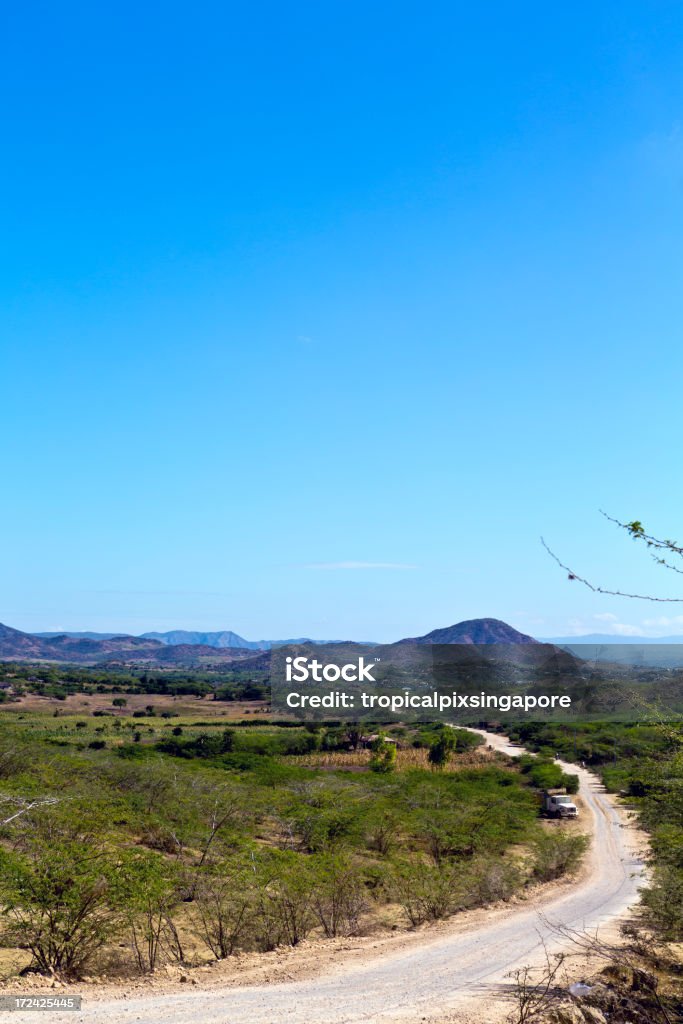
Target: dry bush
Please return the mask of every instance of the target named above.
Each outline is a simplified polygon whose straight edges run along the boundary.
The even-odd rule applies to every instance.
[[[537,879],[544,882],[554,880],[566,874],[571,872],[577,868],[588,846],[589,841],[587,836],[573,833],[568,833],[558,830],[542,834],[533,844],[533,873]]]
[[[310,882],[301,872],[287,871],[274,878],[261,888],[259,895],[255,918],[257,932],[260,938],[260,944],[263,949],[272,949],[283,943],[295,946],[305,939],[315,925],[315,920]]]
[[[545,954],[546,962],[542,968],[534,969],[524,965],[507,976],[512,979],[513,989],[514,1007],[507,1018],[507,1024],[546,1024],[550,1019],[549,1015],[557,1005],[559,996],[565,994],[557,989],[558,976],[565,959],[564,955],[560,954],[551,957],[546,950]]]
[[[202,876],[197,885],[191,915],[195,931],[219,961],[233,954],[248,931],[253,913],[255,896],[253,884],[242,874],[229,873],[221,874],[213,872]]]
[[[518,864],[502,859],[474,861],[470,874],[473,898],[476,905],[483,905],[500,900],[508,900],[523,886],[523,875]]]
[[[287,756],[286,763],[301,767],[334,769],[355,768],[369,768],[374,753],[370,750],[359,749],[351,751],[321,751],[303,755]],[[429,769],[428,748],[397,748],[396,754],[395,771],[403,771],[418,769]],[[492,761],[489,752],[473,750],[464,753],[453,754],[443,770],[447,772],[457,772],[465,768],[470,768]]]
[[[395,844],[398,833],[399,827],[398,821],[388,814],[384,814],[369,823],[366,836],[366,841],[368,848],[377,852],[384,856],[388,855],[391,851]]]
[[[463,876],[461,867],[456,863],[443,863],[438,865],[406,864],[396,870],[387,887],[389,897],[400,905],[413,928],[425,922],[443,919],[468,905],[468,899],[466,893],[467,886]]]
[[[314,888],[312,898],[313,909],[326,937],[358,934],[362,916],[369,907],[362,878],[359,872],[346,858],[331,858],[323,868],[322,872]]]

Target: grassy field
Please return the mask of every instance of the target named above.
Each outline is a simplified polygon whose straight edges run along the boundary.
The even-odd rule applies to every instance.
[[[267,720],[263,704],[218,701],[189,695],[117,694],[111,692],[58,697],[25,695],[0,710],[0,902],[4,908],[0,936],[7,975],[30,962],[38,969],[73,977],[153,971],[166,962],[203,963],[241,950],[264,951],[311,936],[328,937],[417,925],[514,895],[530,884],[559,876],[577,865],[583,846],[581,836],[541,821],[539,788],[562,780],[554,767],[535,760],[520,765],[484,749],[472,734],[433,725],[394,728],[364,736],[362,729],[333,722],[314,727]]]

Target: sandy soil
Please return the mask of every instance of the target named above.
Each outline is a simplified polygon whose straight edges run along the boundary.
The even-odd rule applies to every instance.
[[[59,987],[59,994],[83,994],[84,1011],[50,1014],[53,1024],[123,1024],[135,1021],[151,1024],[351,1024],[358,1022],[423,1022],[427,1024],[498,1024],[509,1006],[509,972],[518,966],[540,964],[544,958],[543,943],[553,953],[568,945],[555,930],[557,924],[588,931],[600,927],[600,934],[615,940],[618,922],[636,902],[644,873],[645,836],[636,830],[630,816],[590,773],[567,763],[564,768],[580,775],[583,831],[591,833],[592,844],[578,876],[541,887],[507,904],[461,914],[450,921],[406,934],[306,943],[296,949],[233,958],[231,962],[187,971],[171,970],[160,976],[113,988],[103,984]],[[520,753],[502,737],[485,734],[488,744],[506,753]],[[33,994],[46,988],[25,978],[20,990]],[[11,1019],[29,1024],[33,1016],[18,1012]]]

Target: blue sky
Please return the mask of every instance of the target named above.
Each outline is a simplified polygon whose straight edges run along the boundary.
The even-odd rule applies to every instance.
[[[0,276],[3,467],[0,620],[23,629],[233,629],[251,638],[299,635],[392,639],[475,616],[494,615],[537,635],[600,631],[683,632],[683,604],[657,605],[598,597],[567,581],[539,545],[540,534],[577,570],[608,586],[683,597],[683,589],[598,515],[599,507],[676,538],[683,496],[679,457],[683,306],[683,10],[678,3],[529,4],[345,3],[38,5],[7,10],[0,73],[4,94]]]

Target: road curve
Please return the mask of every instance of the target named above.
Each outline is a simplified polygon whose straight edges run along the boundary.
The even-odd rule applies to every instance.
[[[594,817],[594,830],[587,869],[578,883],[543,903],[541,917],[532,900],[514,909],[492,911],[483,924],[471,930],[431,939],[426,934],[425,943],[394,952],[389,949],[362,964],[341,964],[330,973],[300,981],[243,987],[196,989],[187,993],[160,995],[154,993],[126,999],[108,999],[91,1003],[80,1012],[50,1013],[51,1024],[243,1024],[349,1024],[427,1019],[435,1014],[450,1014],[474,1000],[474,1006],[481,1005],[510,970],[539,959],[543,941],[551,951],[562,946],[552,926],[557,923],[576,929],[594,928],[622,915],[636,903],[644,869],[626,837],[626,813],[612,803],[594,774],[562,762],[562,767],[580,775],[580,794]],[[522,753],[503,737],[483,733],[490,744],[507,753]],[[13,1021],[31,1023],[35,1014],[14,1013]]]

